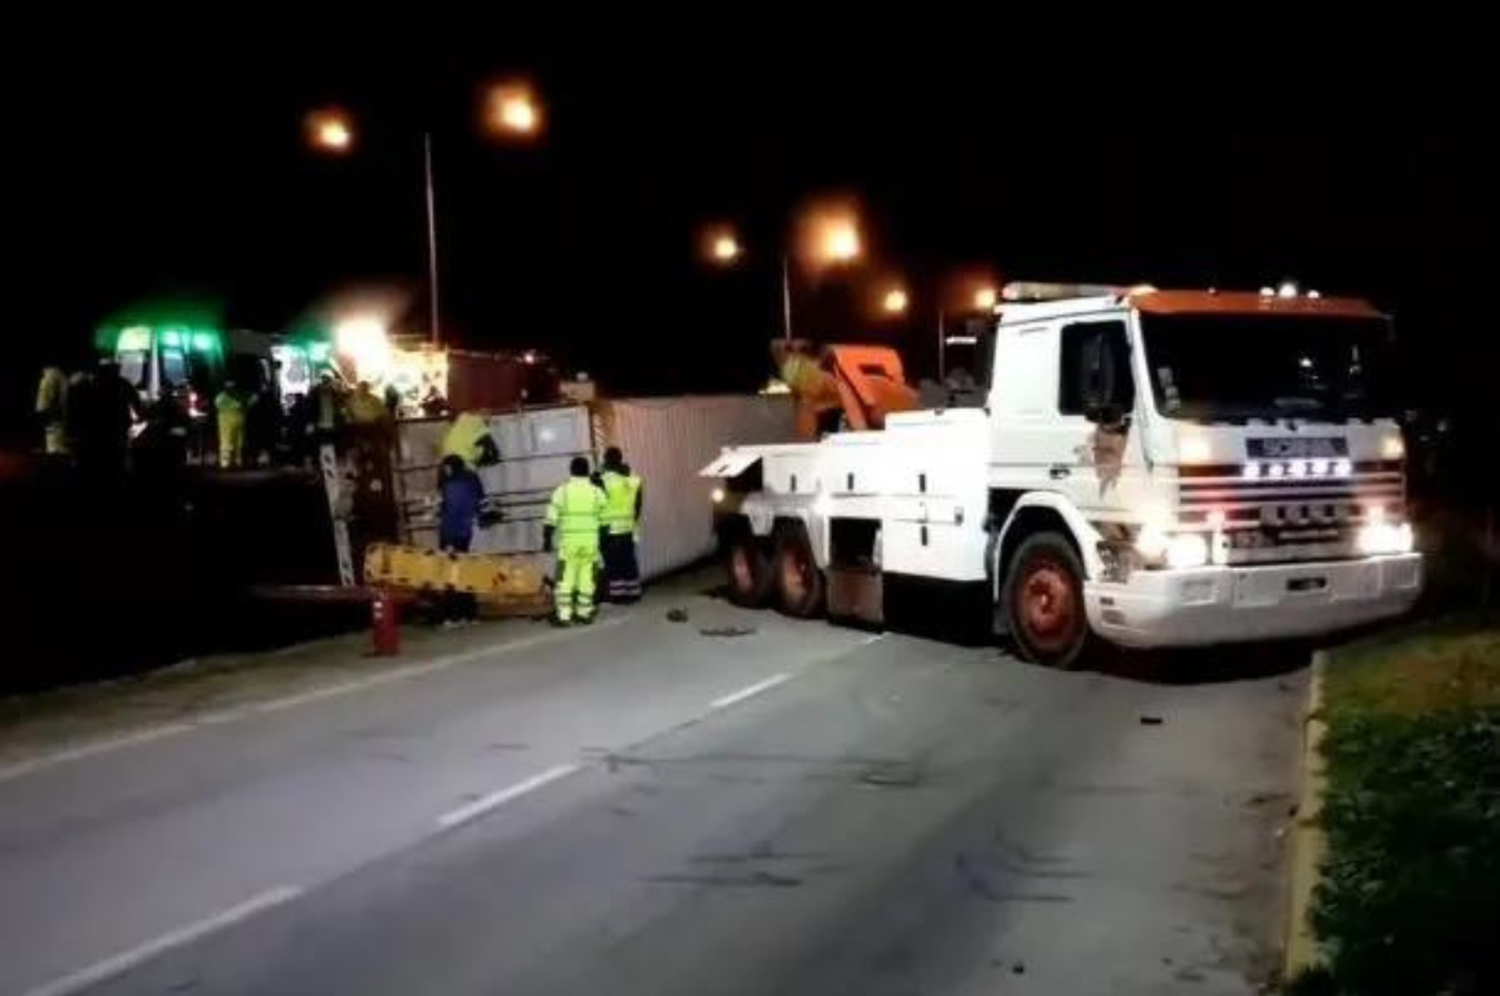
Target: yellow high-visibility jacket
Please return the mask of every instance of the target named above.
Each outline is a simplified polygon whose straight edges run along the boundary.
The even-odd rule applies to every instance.
[[[557,548],[566,555],[569,551],[582,552],[598,550],[599,534],[605,516],[606,500],[605,493],[586,477],[573,477],[554,490],[546,514],[545,523],[556,530],[558,537]]]
[[[605,470],[601,475],[606,498],[606,507],[604,515],[604,523],[611,535],[623,535],[633,533],[637,527],[639,502],[642,486],[642,479],[633,473],[623,474],[613,470]]]

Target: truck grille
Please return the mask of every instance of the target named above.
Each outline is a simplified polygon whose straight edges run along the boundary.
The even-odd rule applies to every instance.
[[[1246,480],[1234,466],[1182,468],[1179,484],[1179,520],[1186,525],[1207,523],[1211,512],[1222,514],[1230,563],[1250,563],[1355,556],[1355,530],[1367,520],[1370,506],[1380,506],[1399,516],[1405,499],[1404,475],[1399,463],[1373,461],[1356,464],[1347,476]]]

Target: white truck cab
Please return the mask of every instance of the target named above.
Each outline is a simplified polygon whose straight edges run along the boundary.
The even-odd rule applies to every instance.
[[[989,378],[952,395],[953,406],[890,415],[882,430],[830,434],[817,443],[727,448],[702,473],[723,480],[714,497],[732,598],[745,606],[775,603],[785,612],[893,625],[916,613],[942,612],[1006,632],[1029,659],[1062,666],[1075,662],[1093,638],[1129,647],[1164,647],[1317,635],[1399,614],[1418,597],[1423,574],[1405,509],[1404,447],[1392,407],[1383,401],[1390,322],[1364,301],[1289,294],[1010,285],[980,352]]]

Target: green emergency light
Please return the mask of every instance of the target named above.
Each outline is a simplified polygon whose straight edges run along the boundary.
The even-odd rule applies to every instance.
[[[117,351],[148,351],[151,347],[151,331],[149,327],[143,326],[132,326],[121,329],[118,334],[115,347]]]

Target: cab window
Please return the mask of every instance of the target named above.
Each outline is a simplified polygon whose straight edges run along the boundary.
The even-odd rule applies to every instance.
[[[1058,409],[1060,414],[1085,415],[1090,404],[1111,403],[1127,413],[1134,404],[1135,388],[1130,368],[1130,354],[1125,322],[1118,320],[1067,323],[1061,328]]]

